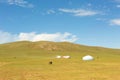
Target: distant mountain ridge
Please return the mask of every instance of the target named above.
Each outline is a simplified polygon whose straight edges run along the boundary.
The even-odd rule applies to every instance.
[[[36,49],[50,51],[78,51],[76,52],[81,51],[85,51],[89,52],[90,51],[94,52],[99,51],[109,51],[107,52],[112,51],[116,51],[114,52],[119,51],[120,51],[120,49],[113,49],[100,47],[90,46],[88,46],[77,44],[72,43],[68,42],[57,42],[43,41],[36,42],[24,41],[20,41],[16,42],[13,42],[4,44],[0,44],[0,50],[1,48],[4,49]]]

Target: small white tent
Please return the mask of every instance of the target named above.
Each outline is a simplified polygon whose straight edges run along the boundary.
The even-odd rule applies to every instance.
[[[69,56],[63,56],[63,58],[68,59],[71,57]]]
[[[87,55],[83,57],[82,56],[82,60],[87,61],[94,60],[94,56],[93,58],[91,55]]]
[[[58,59],[63,57],[61,56],[58,55],[58,56],[55,57],[58,58]]]

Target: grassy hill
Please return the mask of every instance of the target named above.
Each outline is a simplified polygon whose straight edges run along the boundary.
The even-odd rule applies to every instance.
[[[120,78],[119,76],[120,72],[120,49],[114,49],[99,47],[88,46],[70,43],[68,42],[51,42],[45,41],[35,42],[23,41],[19,41],[21,42],[17,42],[2,44],[0,46],[0,80],[119,80]],[[92,61],[82,61],[82,57],[86,55],[91,55],[96,59]],[[72,57],[69,59],[58,59],[54,58],[58,55],[69,55]],[[48,61],[53,61],[53,64],[51,65],[47,64],[50,62]]]
[[[77,52],[82,53],[86,52],[90,53],[88,52],[92,53],[90,52],[97,53],[101,52],[112,53],[110,52],[114,53],[112,52],[116,53],[120,52],[120,49],[114,49],[99,47],[88,46],[76,44],[67,42],[51,42],[45,41],[35,42],[23,41],[19,41],[21,42],[17,42],[2,44],[0,46],[0,50],[6,50],[4,51],[9,50],[15,51],[20,50],[29,50],[27,49],[32,50],[30,49],[35,50],[43,51],[52,52],[56,51],[63,52],[61,51],[66,52]]]

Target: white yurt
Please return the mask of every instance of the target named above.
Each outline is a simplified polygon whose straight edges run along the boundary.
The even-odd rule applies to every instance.
[[[63,56],[63,58],[68,59],[71,57],[69,56]]]
[[[58,59],[63,57],[61,56],[58,55],[58,56],[55,57],[58,58]]]
[[[85,55],[87,56],[83,56],[82,59],[82,60],[87,61],[94,60],[94,57],[90,55]]]

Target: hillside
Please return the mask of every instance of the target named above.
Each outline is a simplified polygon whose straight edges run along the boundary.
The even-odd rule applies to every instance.
[[[11,57],[9,56],[14,57],[27,57],[32,56],[30,57],[42,56],[46,57],[47,55],[49,58],[50,54],[51,56],[58,55],[70,55],[77,56],[75,57],[82,55],[80,56],[87,55],[93,55],[97,57],[98,56],[103,56],[103,55],[107,57],[107,56],[111,56],[120,55],[120,50],[118,49],[114,49],[99,47],[88,46],[82,45],[66,42],[50,42],[46,41],[34,42],[25,41],[21,41],[19,42],[15,42],[3,44],[0,45],[0,57]]]
[[[68,42],[54,42],[44,41],[36,42],[22,41],[18,41],[20,42],[15,42],[3,44],[0,44],[0,49],[15,49],[13,50],[18,49],[22,49],[20,50],[25,49],[31,49],[35,50],[36,49],[50,51],[77,51],[75,52],[80,51],[89,51],[87,52],[92,51],[92,52],[101,51],[120,51],[120,49],[105,48],[101,47],[89,46],[77,44],[72,43]]]
[[[7,52],[6,51],[12,52],[10,51],[18,51],[16,52],[21,51],[19,52],[24,51],[29,51],[33,50],[31,51],[36,51],[36,50],[40,52],[42,51],[49,52],[47,53],[52,52],[57,52],[55,51],[60,52],[72,52],[87,53],[102,53],[100,54],[105,53],[118,54],[120,53],[120,49],[114,49],[99,47],[92,46],[88,46],[77,44],[66,42],[54,42],[44,41],[36,42],[22,41],[18,41],[20,42],[15,42],[3,44],[0,45],[0,52],[3,51]]]

